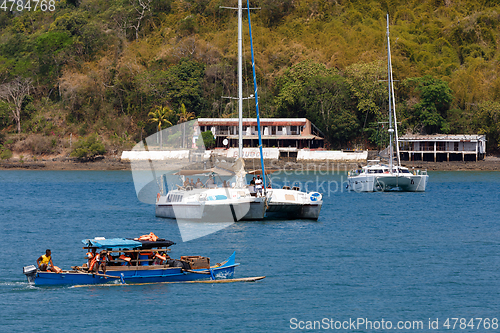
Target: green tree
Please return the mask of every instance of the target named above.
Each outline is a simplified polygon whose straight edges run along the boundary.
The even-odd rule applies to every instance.
[[[198,138],[197,142],[197,146],[200,147],[204,146],[206,150],[207,149],[212,149],[215,145],[215,139],[212,132],[210,131],[204,131],[206,132],[202,132],[200,137]]]
[[[195,118],[195,116],[194,112],[187,112],[187,110],[184,104],[182,102],[179,113],[177,113],[178,118],[179,116],[178,124],[186,122]]]
[[[376,61],[371,63],[359,63],[349,66],[344,72],[345,77],[349,87],[351,99],[355,107],[361,131],[358,136],[365,135],[367,139],[373,143],[377,143],[377,128],[378,122],[388,122],[388,111],[383,112],[384,105],[388,105],[387,72],[386,68],[381,61]]]
[[[500,103],[498,102],[487,101],[479,105],[475,113],[475,117],[476,127],[480,135],[481,134],[486,134],[488,146],[488,150],[498,152],[500,151]]]
[[[36,45],[35,49],[38,56],[39,72],[44,79],[45,83],[49,83],[57,79],[63,66],[68,60],[68,55],[73,51],[71,48],[73,41],[67,32],[53,31],[49,31],[39,36],[36,40]]]
[[[319,76],[310,78],[304,85],[304,87],[298,97],[306,112],[306,117],[319,127],[320,130],[326,135],[326,139],[336,148],[345,147],[348,143],[356,138],[360,133],[360,127],[353,104],[349,96],[350,91],[349,86],[345,79],[338,75],[334,75],[325,77]]]
[[[306,111],[302,102],[299,97],[303,94],[303,90],[305,85],[311,78],[321,76],[325,77],[334,74],[336,71],[327,69],[325,65],[314,62],[310,60],[306,60],[296,65],[285,71],[283,75],[277,79],[275,86],[276,90],[275,107],[276,105],[276,116],[287,117],[305,117]]]
[[[95,133],[86,138],[79,139],[75,144],[75,147],[69,156],[75,157],[80,160],[93,160],[97,156],[105,154],[106,150],[103,143],[99,139],[98,135]]]
[[[172,116],[173,112],[172,109],[167,106],[158,106],[152,111],[148,113],[149,118],[150,116],[149,122],[152,122],[157,124],[158,125],[158,129],[160,141],[160,150],[162,146],[162,125],[166,124],[164,125],[172,126],[172,122],[168,119]]]
[[[445,119],[453,98],[452,91],[449,87],[447,82],[440,79],[436,79],[429,75],[423,77],[406,79],[404,84],[407,84],[414,88],[414,93],[419,100],[413,107],[407,121],[414,127],[414,132],[435,133],[443,132],[448,133],[450,129],[448,123]]]

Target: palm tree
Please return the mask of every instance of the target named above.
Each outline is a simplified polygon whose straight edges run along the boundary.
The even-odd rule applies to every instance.
[[[189,121],[190,120],[195,118],[195,113],[193,112],[187,112],[185,105],[182,103],[180,108],[180,112],[176,114],[179,116],[178,124]]]
[[[177,113],[177,116],[179,116],[178,124],[183,123],[195,118],[195,113],[193,112],[187,112],[185,105],[182,102],[179,113]],[[183,130],[182,143],[182,148],[184,148],[185,144],[185,125],[182,126]]]
[[[158,131],[160,134],[160,150],[162,147],[162,135],[161,128],[163,124],[165,124],[172,127],[172,123],[167,119],[173,114],[172,108],[171,110],[168,106],[158,106],[157,108],[147,114],[150,117],[149,122],[159,123],[158,124]]]

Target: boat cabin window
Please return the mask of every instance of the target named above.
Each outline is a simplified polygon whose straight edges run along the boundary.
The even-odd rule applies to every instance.
[[[166,201],[169,202],[181,202],[183,197],[183,195],[177,194],[168,194],[167,197]]]

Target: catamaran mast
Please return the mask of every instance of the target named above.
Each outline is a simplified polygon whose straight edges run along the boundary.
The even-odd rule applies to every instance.
[[[393,153],[393,143],[392,136],[395,130],[395,139],[397,159],[398,166],[401,166],[400,159],[398,134],[396,112],[393,77],[392,70],[392,65],[390,49],[389,26],[389,16],[387,13],[387,34],[388,56],[388,76],[389,102],[389,122],[390,144],[390,167],[392,171]],[[394,118],[394,130],[392,127],[392,115]]]
[[[389,148],[389,166],[390,172],[392,172],[393,162],[393,133],[394,131],[392,123],[392,92],[391,94],[392,79],[391,60],[390,51],[389,27],[389,15],[387,14],[387,39],[388,61],[388,81],[389,103],[389,130],[388,130],[390,138]]]
[[[259,143],[259,148],[261,164],[261,167],[263,175],[262,177],[263,181],[264,193],[266,193],[266,189],[267,187],[266,182],[266,178],[264,162],[263,157],[262,138],[261,134],[260,119],[259,111],[258,94],[257,83],[256,79],[255,62],[253,47],[253,43],[252,34],[251,24],[250,9],[249,0],[247,0],[248,20],[249,27],[250,43],[251,48],[252,66],[253,74],[255,102],[256,106],[256,110],[257,124]]]
[[[243,150],[242,152],[243,144],[243,128],[242,124],[243,110],[243,103],[242,80],[242,0],[238,0],[238,102],[239,126],[238,133],[239,131],[238,144],[238,152],[239,158],[243,158]]]

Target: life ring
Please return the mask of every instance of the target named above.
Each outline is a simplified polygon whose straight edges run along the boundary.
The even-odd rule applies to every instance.
[[[310,199],[312,201],[320,201],[322,199],[322,195],[321,194],[317,192],[313,192],[312,194],[311,192]]]
[[[160,197],[160,193],[157,193],[157,203],[159,201]]]

